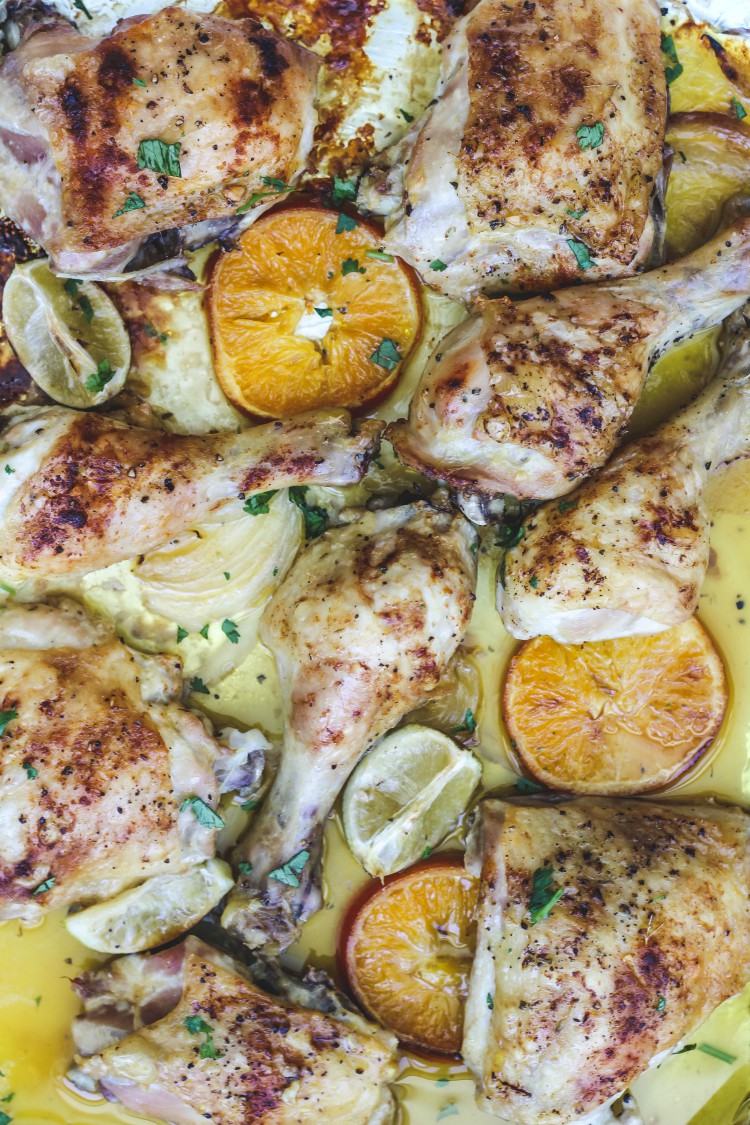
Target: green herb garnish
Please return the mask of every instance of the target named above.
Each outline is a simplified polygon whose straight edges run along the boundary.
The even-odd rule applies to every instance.
[[[591,149],[599,147],[603,142],[605,129],[602,122],[597,122],[593,125],[582,125],[577,129],[576,134],[580,148],[583,150]]]
[[[530,919],[532,926],[547,918],[553,908],[564,894],[564,888],[553,889],[553,882],[554,870],[551,865],[534,870],[532,878],[532,886],[529,907]]]
[[[742,120],[747,117],[747,112],[742,104],[737,97],[731,97],[731,104],[738,120]]]
[[[314,312],[321,318],[326,318],[333,317],[333,310],[328,307],[314,307]]]
[[[341,271],[343,276],[353,273],[365,274],[366,270],[365,268],[360,266],[359,261],[356,259],[347,258],[342,263]]]
[[[577,261],[579,267],[583,272],[592,267],[595,263],[591,257],[588,249],[582,241],[574,239],[566,239],[567,243]]]
[[[220,829],[224,827],[224,820],[201,797],[193,796],[185,799],[180,807],[180,811],[192,811],[195,817],[202,826],[209,828],[213,828]]]
[[[192,692],[209,695],[210,693],[208,688],[200,677],[193,677],[189,682],[189,687]]]
[[[311,539],[319,537],[326,530],[328,523],[328,517],[325,509],[312,505],[308,505],[305,499],[305,494],[308,486],[293,486],[288,489],[289,498],[300,510],[304,516],[306,538]]]
[[[389,338],[384,338],[375,350],[370,357],[370,361],[382,367],[387,371],[391,371],[402,361],[402,357],[395,342]]]
[[[684,69],[678,58],[674,42],[673,36],[661,34],[661,49],[668,59],[671,65],[665,67],[665,76],[667,85],[670,85],[680,77]]]
[[[178,625],[177,630],[177,643],[179,644],[189,636],[189,632]]]
[[[277,490],[268,490],[268,491],[257,493],[247,499],[243,507],[243,511],[248,514],[255,516],[268,513],[270,500],[276,495]]]
[[[356,229],[359,224],[357,220],[343,212],[339,212],[335,233],[338,234]]]
[[[88,390],[94,393],[101,393],[105,387],[112,379],[115,373],[108,358],[104,357],[99,363],[96,371],[87,377],[85,385]]]
[[[93,18],[91,14],[87,8],[83,0],[73,0],[73,7],[80,11],[85,15],[87,19],[91,21]]]
[[[346,202],[352,202],[356,200],[357,194],[357,185],[356,181],[345,181],[334,175],[333,189],[331,194],[333,202],[337,207]]]
[[[184,1019],[184,1025],[191,1034],[202,1034],[206,1037],[200,1048],[200,1057],[203,1059],[217,1059],[223,1056],[217,1051],[213,1041],[213,1037],[214,1029],[199,1016],[191,1016]]]
[[[384,251],[367,249],[366,256],[372,259],[384,262],[391,263],[394,261],[394,256]]]
[[[222,620],[221,626],[222,630],[232,644],[238,644],[240,639],[240,634],[235,622],[229,619]]]
[[[128,212],[139,209],[145,208],[146,204],[142,197],[135,192],[130,192],[127,196],[122,207],[115,212],[112,217],[116,218]]]
[[[471,735],[473,735],[477,727],[477,723],[474,715],[472,709],[467,709],[464,716],[463,722],[456,727],[452,728],[451,733],[467,732]]]
[[[146,321],[143,326],[144,332],[147,337],[154,339],[158,339],[160,343],[164,345],[168,342],[168,338],[167,334],[160,332],[150,321]]]
[[[29,760],[25,760],[22,764],[23,769],[26,771],[27,777],[30,780],[35,780],[38,776],[38,770],[33,766]]]
[[[54,876],[50,876],[32,891],[33,897],[47,892],[55,886],[56,880]]]
[[[436,271],[441,272],[447,270],[447,264],[439,259],[434,259],[430,264],[430,269]]]
[[[18,711],[11,709],[9,710],[0,712],[0,737],[4,735],[9,724],[18,718]]]
[[[308,861],[310,857],[310,852],[304,848],[294,856],[286,863],[280,867],[269,872],[269,877],[294,888],[299,887],[300,882],[298,877]]]

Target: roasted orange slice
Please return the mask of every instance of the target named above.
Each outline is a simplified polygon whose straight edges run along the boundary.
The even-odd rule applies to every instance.
[[[380,882],[375,880],[353,904],[344,920],[340,948],[340,963],[352,994],[372,1017],[395,1032],[405,1046],[440,1055],[452,1055],[460,1052],[463,1030],[463,1013],[475,943],[475,917],[478,881],[466,873],[461,857],[441,855]]]
[[[565,646],[545,636],[523,643],[509,664],[503,695],[503,716],[520,763],[532,777],[548,788],[588,794],[633,794],[668,785],[696,763],[716,737],[727,705],[727,686],[723,663],[709,635],[695,618],[657,635]]]
[[[380,233],[361,218],[310,204],[278,208],[262,217],[241,236],[237,249],[219,254],[211,274],[209,309],[216,374],[226,395],[236,407],[253,416],[277,417],[325,407],[360,408],[383,396],[395,384],[405,360],[418,337],[421,325],[421,297],[414,272],[397,258],[383,251]]]

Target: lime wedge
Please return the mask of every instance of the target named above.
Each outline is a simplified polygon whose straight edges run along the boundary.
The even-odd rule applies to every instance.
[[[370,875],[380,877],[394,873],[421,858],[450,832],[466,808],[481,775],[481,765],[471,752],[461,748],[444,734],[426,726],[411,724],[386,737],[357,766],[346,787],[343,800],[343,820],[346,839],[352,852]]]
[[[180,936],[205,916],[220,900],[234,884],[229,865],[220,860],[213,859],[183,874],[152,877],[139,886],[106,901],[69,915],[65,921],[68,931],[81,943],[96,951],[121,954],[149,949]]]
[[[10,342],[19,359],[39,387],[55,401],[67,406],[83,409],[101,405],[122,389],[130,367],[131,349],[127,330],[113,302],[99,286],[93,283],[61,278],[52,273],[43,258],[15,266],[5,286],[2,305],[3,322]]]

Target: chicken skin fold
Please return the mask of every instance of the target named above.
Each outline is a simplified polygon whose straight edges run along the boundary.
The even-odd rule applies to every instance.
[[[318,878],[323,828],[338,795],[360,757],[407,714],[429,699],[461,642],[470,617],[476,578],[475,533],[468,521],[458,513],[418,504],[365,513],[352,524],[330,530],[301,553],[266,609],[260,635],[275,654],[286,712],[281,764],[271,789],[234,857],[241,873],[224,913],[221,924],[251,947],[285,948],[297,937],[301,923],[321,906]]]
[[[262,964],[248,967],[194,937],[157,955],[121,957],[76,979],[73,986],[84,1001],[84,1012],[73,1024],[73,1038],[79,1060],[69,1077],[86,1091],[95,1091],[137,1113],[178,1125],[290,1125],[315,1125],[324,1121],[344,1125],[387,1125],[393,1120],[394,1100],[387,1085],[396,1077],[395,1038],[354,1013],[323,974],[310,974],[299,983]]]
[[[661,1052],[673,1048],[722,1002],[742,990],[750,973],[750,819],[738,808],[587,799],[546,805],[487,799],[479,805],[467,853],[467,868],[480,879],[476,957],[471,970],[462,1055],[476,1079],[478,1107],[516,1125],[567,1125],[617,1097]]]
[[[408,420],[392,423],[386,434],[404,463],[463,492],[491,496],[509,494],[522,499],[548,499],[564,495],[608,459],[622,435],[654,362],[673,343],[720,322],[750,297],[750,218],[742,218],[689,257],[626,281],[564,290],[517,303],[502,300],[483,303],[481,311],[452,331],[438,347],[422,375],[411,402]]]
[[[628,0],[614,5],[601,0],[480,0],[458,23],[443,47],[441,79],[436,98],[410,133],[383,161],[387,170],[374,173],[360,198],[365,205],[386,215],[386,246],[415,266],[430,285],[457,300],[470,301],[481,295],[550,290],[575,282],[629,276],[644,268],[660,245],[667,94],[661,53],[659,8],[653,0]]]
[[[359,482],[378,446],[381,423],[365,421],[355,434],[347,412],[321,411],[228,434],[192,436],[132,427],[103,415],[55,407],[25,411],[14,417],[0,438],[0,453],[8,466],[0,495],[0,572],[11,583],[25,578],[83,574],[154,550],[193,526],[227,499],[264,490],[314,483],[342,485]]]
[[[710,520],[703,495],[710,474],[733,460],[750,455],[750,308],[749,304],[729,318],[723,334],[723,368],[694,401],[652,433],[623,447],[601,471],[587,480],[565,502],[544,504],[526,521],[522,538],[504,557],[497,579],[497,604],[507,631],[521,639],[544,634],[568,644],[659,632],[683,622],[695,612],[709,561]]]
[[[81,610],[64,603],[59,606],[16,606],[0,611],[0,698],[3,732],[0,738],[0,920],[15,918],[34,924],[49,910],[108,898],[150,877],[181,874],[215,856],[216,830],[201,824],[185,801],[195,798],[214,807],[221,791],[215,770],[225,750],[206,731],[198,717],[180,705],[181,663],[174,657],[146,657],[125,647],[104,624],[88,619]]]
[[[0,63],[0,194],[9,216],[48,251],[55,271],[77,277],[114,278],[172,258],[182,245],[176,228],[187,228],[187,241],[198,245],[237,225],[236,210],[260,192],[264,207],[274,196],[263,178],[291,182],[302,170],[312,143],[315,121],[314,98],[318,65],[314,56],[249,19],[234,21],[169,5],[153,15],[138,15],[120,22],[112,33],[98,42],[80,34],[59,16],[29,22],[23,42]]]

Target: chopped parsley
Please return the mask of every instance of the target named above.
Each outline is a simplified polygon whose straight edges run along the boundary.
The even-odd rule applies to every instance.
[[[139,169],[146,169],[175,178],[181,178],[181,170],[179,160],[179,155],[181,148],[181,142],[168,143],[159,138],[148,138],[140,141],[137,152],[137,163]]]
[[[665,76],[667,85],[670,85],[680,77],[684,69],[678,58],[674,42],[673,35],[661,35],[661,49],[663,53],[667,58],[671,65],[665,66]]]
[[[253,869],[252,863],[245,861],[240,861],[237,866],[240,873],[246,875],[251,873]]]
[[[205,1038],[200,1047],[200,1057],[203,1059],[217,1059],[223,1056],[216,1049],[213,1040],[214,1029],[205,1021],[199,1016],[191,1016],[184,1019],[184,1025],[191,1034],[203,1034]]]
[[[189,687],[192,692],[209,695],[210,691],[201,678],[197,677],[193,677],[189,682]]]
[[[147,84],[144,80],[136,77],[132,77],[132,83],[140,87],[145,88]]]
[[[15,468],[11,467],[8,463],[4,467],[5,473],[8,475],[14,474],[16,472]]]
[[[533,589],[537,589],[538,585],[538,581],[539,581],[537,576],[532,576],[529,581],[529,586]]]
[[[664,996],[660,995],[657,999],[655,1009],[657,1012],[661,1012],[665,1010],[666,1006],[666,1000]]]
[[[505,523],[498,529],[497,534],[496,544],[506,550],[512,548],[520,542],[524,535],[525,531],[523,523],[515,525],[512,523]]]
[[[456,727],[452,728],[451,733],[468,732],[469,735],[473,735],[477,727],[477,723],[474,715],[472,709],[467,709],[464,716],[463,722]]]
[[[331,195],[334,205],[339,206],[346,202],[352,202],[356,200],[357,194],[357,185],[356,181],[345,181],[334,175],[333,187]]]
[[[547,918],[553,908],[564,894],[564,888],[553,889],[553,882],[554,870],[551,865],[535,869],[532,878],[532,886],[529,905],[530,923],[534,925]]]
[[[127,196],[122,207],[115,212],[112,217],[116,218],[131,211],[145,208],[146,204],[142,197],[137,193],[131,191]]]
[[[68,294],[83,314],[88,323],[92,322],[94,315],[94,310],[88,297],[84,294],[79,295],[78,291],[83,282],[77,279],[69,278],[64,282],[63,288]]]
[[[567,243],[575,257],[579,267],[582,271],[586,271],[594,265],[594,261],[591,257],[588,249],[582,241],[574,239],[566,239]]]
[[[366,271],[365,267],[361,267],[357,259],[347,258],[342,263],[341,271],[343,276],[346,276],[351,273],[359,273],[364,274]]]
[[[402,357],[395,342],[389,338],[384,338],[369,358],[370,361],[382,367],[387,371],[391,371],[402,361]]]
[[[105,387],[113,378],[115,373],[108,358],[104,357],[99,363],[96,371],[86,378],[85,385],[88,390],[94,393],[101,393]]]
[[[272,878],[286,885],[296,888],[300,886],[299,875],[304,868],[310,857],[310,852],[304,848],[294,856],[286,863],[280,867],[269,872],[269,878]]]
[[[193,796],[185,799],[180,807],[180,812],[184,811],[191,810],[198,821],[203,827],[220,829],[224,827],[224,820],[201,797]]]
[[[447,270],[447,264],[439,259],[434,259],[430,264],[430,269],[436,271],[441,272]]]
[[[582,125],[577,129],[576,134],[580,148],[584,150],[600,147],[603,142],[605,129],[602,122],[597,122],[593,125]]]
[[[558,509],[561,514],[569,510],[575,509],[578,505],[578,501],[570,501],[562,499],[558,502]]]
[[[398,112],[399,112],[407,123],[410,123],[414,121],[414,116],[402,108],[399,108]]]
[[[732,97],[731,104],[735,112],[737,119],[740,121],[747,117],[747,112],[742,104],[737,97]]]
[[[0,1125],[11,1125],[13,1118],[3,1111],[0,1111]]]
[[[337,223],[335,230],[335,234],[351,231],[357,228],[359,224],[357,220],[343,212],[339,212]]]
[[[391,263],[394,261],[394,256],[386,252],[379,250],[374,250],[368,249],[366,252],[366,256],[372,259],[384,262]]]
[[[9,710],[0,712],[0,737],[4,735],[9,724],[18,718],[18,711],[11,709]]]
[[[205,624],[199,631],[200,636],[207,640],[209,639],[209,624]]]
[[[224,575],[225,580],[229,581],[231,579],[231,575],[230,572],[223,572],[223,577]]]
[[[35,896],[48,892],[55,886],[56,880],[54,876],[50,876],[32,891],[32,895]]]
[[[289,185],[282,180],[272,177],[263,176],[260,181],[270,190],[254,193],[237,209],[236,214],[243,214],[257,203],[267,198],[286,194],[294,190],[293,186]]]
[[[177,626],[177,642],[178,644],[185,640],[189,636],[189,632],[180,626]]]
[[[33,766],[29,760],[25,760],[22,764],[24,770],[26,771],[27,777],[30,780],[35,780],[38,776],[38,770]]]
[[[488,1009],[491,1011],[494,1009],[494,1003],[492,995],[488,992],[486,996],[486,1001]]]
[[[229,619],[222,620],[221,626],[222,630],[232,644],[238,644],[240,639],[240,634],[235,622]]]
[[[168,342],[168,337],[165,333],[161,332],[150,322],[146,321],[143,326],[144,332],[147,337],[154,339],[158,339],[159,342],[164,345]]]
[[[268,513],[270,500],[276,495],[277,490],[268,490],[268,491],[257,493],[248,498],[243,507],[243,511],[248,514],[255,516]]]
[[[578,210],[566,209],[566,214],[575,220],[580,219],[586,212],[587,208],[582,208]]]
[[[318,538],[326,529],[328,524],[328,515],[324,508],[307,504],[305,497],[307,486],[293,486],[288,489],[289,499],[300,509],[304,518],[306,539]]]
[[[91,21],[93,18],[91,14],[87,8],[83,0],[73,0],[73,7],[80,11],[85,15],[87,19]]]
[[[333,317],[333,310],[328,307],[314,307],[314,312],[321,318],[326,318]]]

